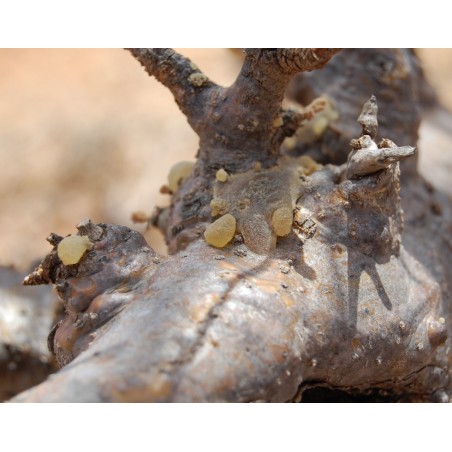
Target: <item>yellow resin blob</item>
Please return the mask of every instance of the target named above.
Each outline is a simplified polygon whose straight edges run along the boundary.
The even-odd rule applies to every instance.
[[[308,156],[295,157],[285,156],[279,158],[277,164],[270,168],[264,169],[258,164],[251,170],[243,173],[229,174],[226,183],[219,178],[217,173],[213,186],[213,198],[210,203],[211,216],[220,218],[207,228],[205,235],[206,241],[213,246],[223,247],[232,239],[235,233],[241,234],[245,245],[252,252],[262,255],[267,255],[275,248],[278,238],[292,233],[293,211],[302,191],[303,184],[314,173],[324,168]],[[226,229],[222,224],[229,224],[226,235]]]
[[[273,229],[277,236],[283,236],[287,235],[291,232],[293,219],[293,209],[286,207],[281,207],[274,211],[272,218],[272,223]]]
[[[170,190],[174,193],[179,189],[181,183],[191,172],[193,168],[194,164],[193,162],[185,161],[181,161],[172,166],[168,175],[168,185]]]
[[[214,222],[208,226],[204,234],[205,239],[207,243],[213,246],[218,248],[222,248],[228,244],[231,241],[235,234],[236,228],[236,220],[232,214],[226,214],[218,219]]]
[[[58,255],[64,265],[73,265],[78,263],[81,259],[86,251],[92,248],[92,244],[86,236],[79,236],[69,236],[64,238],[59,244],[57,250]]]
[[[226,182],[228,178],[228,173],[222,168],[218,170],[216,174],[216,179],[221,182]]]

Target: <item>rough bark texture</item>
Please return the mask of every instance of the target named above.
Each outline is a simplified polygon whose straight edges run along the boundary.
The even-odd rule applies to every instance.
[[[381,137],[390,138],[399,145],[415,145],[418,138],[418,129],[421,118],[421,103],[424,83],[419,63],[412,51],[405,49],[344,49],[321,71],[311,74],[299,74],[294,78],[288,91],[288,96],[304,105],[323,94],[330,96],[338,107],[340,112],[339,119],[327,129],[321,140],[317,145],[301,143],[297,146],[297,152],[307,153],[317,160],[322,162],[340,164],[347,160],[350,140],[360,135],[360,125],[356,121],[357,114],[372,93],[377,97],[379,109],[379,129]],[[417,158],[407,160],[403,177],[415,171]]]
[[[232,174],[249,170],[258,162],[265,168],[273,166],[279,154],[280,146],[286,135],[284,120],[292,125],[292,116],[282,111],[281,104],[287,86],[294,74],[300,71],[309,71],[324,65],[335,53],[335,49],[280,49],[276,50],[248,49],[240,75],[230,88],[216,86],[189,61],[178,57],[173,65],[164,66],[155,73],[156,78],[171,90],[190,124],[201,139],[197,165],[191,175],[174,197],[169,224],[165,231],[171,254],[201,236],[206,222],[210,222],[209,204],[212,197],[211,192],[216,171],[221,168]],[[154,62],[172,51],[168,49],[136,49],[131,53],[143,64],[147,71],[154,74]],[[180,95],[178,88],[182,85],[189,94]],[[168,76],[177,70],[178,78]],[[191,99],[188,103],[182,102],[181,97]],[[195,73],[200,81],[192,81]]]
[[[397,401],[448,401],[450,392],[450,269],[451,202],[423,181],[413,165],[405,165],[408,174],[400,196],[400,160],[414,155],[419,119],[417,89],[423,80],[411,52],[387,50],[347,50],[334,57],[325,69],[296,81],[291,88],[292,97],[304,102],[307,90],[312,98],[326,91],[340,116],[338,122],[329,124],[315,142],[292,144],[288,157],[278,158],[285,137],[295,132],[297,121],[305,115],[283,111],[281,105],[286,86],[296,72],[321,68],[335,52],[323,49],[248,50],[240,76],[230,88],[217,87],[186,59],[167,49],[144,49],[131,51],[149,72],[170,88],[200,139],[199,161],[174,196],[164,226],[173,256],[159,259],[136,232],[120,226],[84,223],[77,228],[95,245],[77,265],[64,266],[58,256],[59,236],[49,238],[54,248],[26,283],[55,283],[68,314],[49,340],[63,369],[40,385],[15,397],[15,401],[270,401],[320,400],[330,393]],[[201,235],[211,220],[213,197],[220,197],[238,218],[238,235],[223,250],[208,246]],[[276,238],[271,216],[280,205],[293,207],[293,227],[290,235]],[[299,165],[298,154],[309,152],[326,164],[311,171]],[[234,176],[225,182],[215,181],[215,173],[221,167]],[[228,184],[237,195],[238,208],[225,193]],[[377,130],[376,101],[379,108],[383,132]]]

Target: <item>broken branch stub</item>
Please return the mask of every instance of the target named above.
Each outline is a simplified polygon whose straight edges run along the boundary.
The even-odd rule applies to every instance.
[[[368,101],[364,104],[363,109],[358,119],[359,124],[362,126],[362,135],[369,135],[373,139],[375,139],[377,134],[378,128],[378,123],[377,118],[378,108],[376,98],[373,94]]]
[[[372,95],[370,99],[365,103],[358,120],[362,127],[362,135],[359,139],[350,141],[353,149],[348,158],[346,177],[352,179],[374,173],[388,167],[392,164],[411,156],[415,154],[415,148],[410,146],[397,147],[392,141],[386,139],[381,142],[379,146],[373,141],[376,137],[378,129],[378,123],[377,116],[378,108],[375,96]]]
[[[351,179],[373,173],[381,170],[396,162],[400,161],[415,154],[415,148],[410,146],[402,146],[404,147],[371,149],[366,148],[355,151],[351,157],[347,165],[347,177]]]

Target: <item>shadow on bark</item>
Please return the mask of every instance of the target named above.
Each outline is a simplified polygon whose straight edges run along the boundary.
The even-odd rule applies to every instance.
[[[170,49],[131,49],[132,53],[148,72],[169,88],[201,141],[196,165],[172,195],[172,206],[152,220],[164,230],[172,256],[158,257],[137,232],[120,226],[82,222],[76,235],[88,238],[91,247],[76,264],[64,265],[58,250],[62,237],[50,236],[53,250],[26,280],[27,284],[54,283],[68,313],[50,341],[62,369],[43,383],[17,396],[14,401],[158,401],[165,402],[346,401],[448,401],[450,390],[450,252],[439,244],[447,242],[451,214],[442,216],[442,229],[435,230],[438,220],[427,206],[432,202],[416,169],[415,146],[420,116],[422,73],[413,54],[407,50],[351,49],[338,53],[333,49],[246,49],[242,72],[230,88],[218,87],[192,63]],[[221,250],[207,244],[204,239],[206,229],[227,242]],[[293,77],[288,96],[303,104],[288,110],[282,107],[285,91]],[[380,107],[381,141],[377,144],[377,99]],[[437,198],[442,212],[450,212],[450,200]],[[322,114],[333,106],[339,116]],[[220,226],[226,214],[228,227]],[[329,96],[309,104],[323,94]]]

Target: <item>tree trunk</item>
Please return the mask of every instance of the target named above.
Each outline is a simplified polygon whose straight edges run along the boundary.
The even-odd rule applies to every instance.
[[[41,384],[17,396],[13,401],[195,401],[272,401],[277,402],[361,398],[397,401],[448,401],[450,392],[450,265],[451,202],[418,175],[414,153],[425,84],[413,53],[402,50],[345,50],[336,55],[333,49],[247,49],[242,69],[235,83],[227,89],[214,84],[191,62],[169,49],[132,49],[132,53],[151,74],[168,87],[200,140],[197,163],[173,194],[171,208],[159,211],[152,221],[164,230],[172,256],[158,257],[139,234],[125,227],[87,222],[78,224],[78,236],[84,237],[87,249],[75,263],[63,263],[62,238],[54,234],[47,238],[54,248],[25,284],[54,283],[68,314],[51,332],[50,345],[63,369]],[[292,110],[282,108],[286,90],[289,98],[303,104]]]

